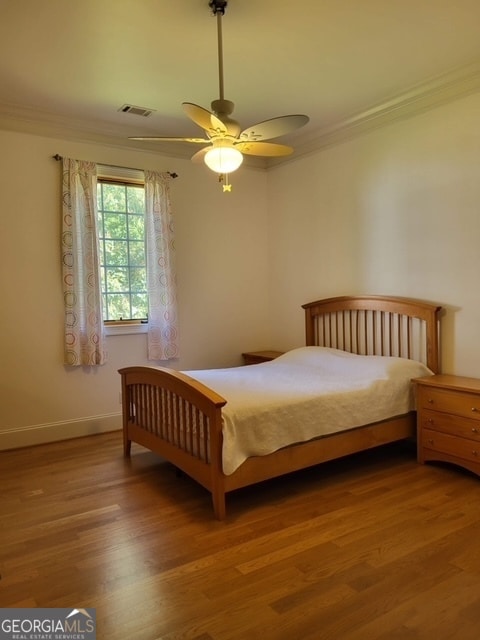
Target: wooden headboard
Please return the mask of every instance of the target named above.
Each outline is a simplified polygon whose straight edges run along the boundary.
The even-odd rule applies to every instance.
[[[320,300],[302,305],[305,312],[307,346],[326,346],[364,355],[373,355],[396,356],[421,361],[435,373],[439,373],[439,318],[441,307],[422,301],[399,297],[369,296],[344,296]]]

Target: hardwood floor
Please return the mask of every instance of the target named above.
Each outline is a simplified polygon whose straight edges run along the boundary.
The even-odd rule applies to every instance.
[[[209,493],[184,476],[177,477],[174,469],[149,452],[133,446],[131,462],[123,459],[120,432],[0,453],[0,607],[94,607],[97,614],[97,638],[113,640],[244,640],[249,639],[284,640],[479,640],[480,631],[480,479],[465,471],[444,465],[417,466],[411,446],[389,446],[235,492],[227,500],[227,521],[214,521]]]

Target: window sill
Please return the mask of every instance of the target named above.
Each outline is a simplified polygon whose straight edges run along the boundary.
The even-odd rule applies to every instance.
[[[108,338],[108,336],[124,335],[139,334],[143,334],[148,332],[148,324],[126,324],[124,325],[105,325],[105,334]]]

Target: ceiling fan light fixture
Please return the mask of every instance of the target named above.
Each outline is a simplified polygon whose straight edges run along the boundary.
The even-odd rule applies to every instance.
[[[228,174],[237,170],[243,162],[243,156],[241,152],[232,146],[220,146],[214,146],[205,153],[204,161],[208,168],[218,174]]]
[[[231,115],[234,110],[234,103],[224,97],[223,51],[222,20],[229,0],[209,0],[209,7],[216,18],[217,32],[219,97],[211,102],[211,111],[191,102],[183,102],[182,106],[188,118],[204,130],[206,136],[202,138],[145,136],[130,138],[136,140],[153,140],[161,142],[186,142],[194,144],[209,145],[203,147],[192,156],[192,162],[204,162],[210,170],[217,173],[225,191],[231,191],[231,186],[228,181],[228,174],[237,170],[242,163],[244,154],[263,157],[281,157],[293,153],[293,147],[264,141],[285,135],[307,124],[309,120],[307,115],[297,114],[281,116],[260,122],[242,131],[240,125]]]

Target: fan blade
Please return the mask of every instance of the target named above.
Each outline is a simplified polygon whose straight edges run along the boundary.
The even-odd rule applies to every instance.
[[[277,156],[283,156],[291,154],[293,152],[293,148],[288,146],[274,143],[250,141],[252,142],[244,142],[240,141],[240,142],[235,143],[235,148],[241,152],[248,155],[264,156],[268,156],[272,157]]]
[[[190,119],[206,131],[209,136],[224,135],[227,133],[227,129],[221,120],[211,112],[195,104],[186,102],[181,104],[185,112]]]
[[[145,136],[142,136],[140,137],[128,137],[132,140],[149,141],[167,142],[171,141],[176,142],[185,142],[197,144],[205,144],[211,141],[207,138],[193,138],[171,137]]]
[[[248,141],[267,140],[284,135],[301,127],[307,124],[309,120],[308,116],[299,114],[293,115],[282,116],[270,119],[257,124],[244,130],[239,136],[240,141]]]
[[[210,145],[196,152],[191,158],[192,162],[199,163],[203,162],[204,161],[204,157],[207,151],[213,147]]]

